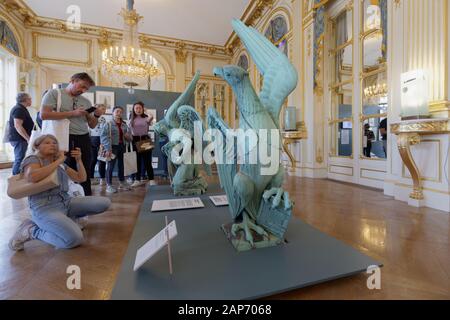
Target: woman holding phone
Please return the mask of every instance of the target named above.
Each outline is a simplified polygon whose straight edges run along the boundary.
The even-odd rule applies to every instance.
[[[51,135],[43,135],[35,140],[32,147],[33,151],[32,155],[24,159],[21,167],[21,171],[29,182],[39,182],[57,170],[58,177],[60,185],[56,188],[33,195],[28,198],[31,211],[32,219],[25,220],[19,227],[9,243],[10,249],[17,251],[23,250],[26,242],[34,239],[43,241],[60,249],[67,249],[79,246],[83,241],[82,227],[84,228],[82,217],[103,213],[110,207],[111,201],[105,197],[81,197],[71,198],[68,193],[69,187],[69,178],[78,183],[83,182],[88,178],[83,164],[81,152],[78,147],[67,155],[62,151],[60,151],[57,139]],[[77,164],[78,171],[71,168],[64,163],[67,157],[73,157]]]

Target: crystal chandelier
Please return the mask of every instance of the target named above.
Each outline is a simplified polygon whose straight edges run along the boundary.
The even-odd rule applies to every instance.
[[[123,8],[119,15],[124,19],[124,30],[122,42],[120,46],[111,46],[102,50],[102,73],[117,83],[134,82],[151,79],[151,77],[157,76],[159,73],[158,63],[154,57],[147,52],[141,50],[139,43],[138,23],[144,18],[138,14],[134,8],[134,0],[127,0],[127,9]]]
[[[386,96],[388,92],[387,84],[383,83],[385,84],[378,84],[367,87],[364,90],[364,94],[366,98],[371,98],[383,96]]]

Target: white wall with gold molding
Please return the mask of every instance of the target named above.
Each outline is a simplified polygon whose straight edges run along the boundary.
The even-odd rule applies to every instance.
[[[47,61],[57,63],[70,63],[75,65],[90,66],[92,63],[92,40],[87,40],[58,36],[58,35],[39,33],[33,33],[33,59],[43,62]]]
[[[385,194],[407,202],[412,186],[412,182],[400,159],[394,134],[388,134],[388,161],[371,161],[359,159],[359,140],[355,140],[353,157],[348,159],[340,158],[329,160],[328,98],[326,85],[322,95],[314,92],[313,79],[313,0],[276,0],[263,10],[253,25],[263,33],[269,21],[278,15],[284,15],[288,23],[289,57],[299,72],[299,85],[288,99],[288,105],[297,107],[298,121],[303,121],[308,131],[308,138],[290,147],[297,160],[293,174],[297,176],[317,178],[331,178],[384,189]],[[400,74],[406,71],[421,68],[430,71],[430,105],[434,117],[449,115],[450,70],[449,33],[449,0],[401,0],[388,2],[388,54],[387,61],[389,96],[389,123],[400,120]],[[54,82],[61,82],[75,72],[86,71],[93,75],[99,85],[111,85],[100,73],[100,49],[99,36],[69,32],[59,32],[52,28],[26,27],[15,14],[4,10],[4,4],[0,2],[0,16],[9,22],[18,35],[20,43],[24,47],[21,68],[34,75],[29,84],[35,93],[34,100],[39,106],[41,93]],[[199,84],[205,90],[197,88],[196,104],[202,101],[208,107],[214,103],[213,88],[218,85],[226,85],[225,99],[228,106],[224,116],[232,126],[237,124],[237,119],[234,98],[228,86],[220,79],[213,76],[212,70],[216,65],[237,64],[239,56],[246,51],[242,46],[234,49],[232,57],[221,53],[190,49],[182,52],[181,59],[175,47],[156,41],[149,48],[163,66],[166,78],[166,91],[182,91],[192,78],[195,70],[203,72]],[[450,190],[448,178],[450,169],[448,135],[428,136],[422,145],[413,147],[412,151],[424,176],[425,205],[450,212]],[[354,28],[354,93],[353,97],[354,113],[354,125],[358,125],[360,108],[359,53],[359,16],[355,13],[353,22]],[[249,72],[252,83],[259,90],[259,73],[254,63],[249,58]],[[354,10],[360,10],[360,0],[336,0],[330,2],[332,7],[339,7],[344,3],[353,5]],[[327,67],[325,48],[324,53],[324,66]],[[119,37],[115,35],[111,39],[118,42]]]
[[[429,74],[429,100],[432,105],[432,112],[438,110],[437,114],[442,114],[448,100],[448,4],[448,0],[435,0],[431,1],[423,0],[408,0],[401,3],[398,9],[403,11],[403,30],[408,31],[403,38],[403,70],[425,69]]]
[[[20,14],[6,8],[4,3],[0,1],[0,17],[7,21],[13,30],[17,32],[23,57],[23,63],[27,63],[27,70],[33,69],[34,78],[30,80],[34,87],[32,95],[36,109],[40,106],[42,92],[50,87],[52,83],[67,82],[72,74],[76,72],[87,72],[92,75],[97,84],[103,86],[121,86],[112,82],[101,74],[101,38],[99,34],[74,32],[55,28],[54,25],[60,23],[56,20],[43,19],[50,22],[42,26],[30,26],[20,20]],[[198,68],[208,77],[212,78],[212,68],[217,65],[223,65],[229,63],[230,57],[214,50],[205,53],[206,48],[214,47],[207,44],[189,42],[190,47],[185,49],[187,58],[183,61],[177,59],[175,44],[184,44],[182,40],[159,37],[152,39],[151,46],[146,41],[142,44],[159,62],[165,78],[164,90],[179,92],[183,91],[187,82],[192,76],[193,69]],[[121,37],[117,35],[117,30],[111,30],[103,29],[109,33],[108,40],[113,45],[119,42]],[[142,81],[138,88],[146,89],[146,81]],[[100,26],[87,26],[91,31],[93,27],[100,30]],[[227,115],[231,107],[227,105]]]
[[[416,69],[423,69],[429,71],[430,109],[433,117],[449,117],[448,104],[449,91],[448,75],[450,59],[448,46],[449,32],[448,26],[449,8],[449,0],[409,0],[390,4],[389,48],[388,59],[389,98],[391,107],[389,114],[389,122],[400,121],[401,90],[400,79],[401,73]],[[396,135],[388,134],[388,171],[384,185],[385,194],[415,206],[425,206],[450,212],[449,152],[450,136],[441,134],[422,137],[422,143],[411,147],[412,154],[422,176],[425,199],[421,202],[413,201],[408,197],[412,190],[412,180],[408,171],[404,166],[397,150],[397,139]]]

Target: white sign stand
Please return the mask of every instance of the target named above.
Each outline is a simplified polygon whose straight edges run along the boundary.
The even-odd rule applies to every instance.
[[[165,219],[166,225],[166,236],[168,252],[169,268],[170,275],[174,274],[173,273],[172,259],[171,252],[171,247],[169,233],[168,222],[168,218],[166,215]]]
[[[168,247],[169,265],[169,269],[171,276],[173,273],[173,269],[172,262],[170,241],[177,236],[177,230],[175,220],[169,224],[166,215],[166,227],[144,245],[137,251],[134,267],[134,271],[136,271],[141,267],[151,258],[158,252],[167,245]]]

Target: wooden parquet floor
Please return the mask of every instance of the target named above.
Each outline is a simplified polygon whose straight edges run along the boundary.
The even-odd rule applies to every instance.
[[[327,180],[287,177],[284,185],[295,202],[295,215],[320,230],[338,239],[383,263],[381,290],[368,290],[366,283],[369,275],[363,274],[310,287],[271,297],[273,299],[450,299],[450,214],[426,208],[416,209],[385,196],[379,191]],[[6,180],[11,170],[1,170],[0,175],[0,287],[0,299],[108,299],[110,295],[137,218],[140,206],[145,194],[145,188],[141,187],[133,191],[119,193],[111,197],[113,204],[110,210],[105,214],[89,218],[89,224],[84,233],[86,241],[83,246],[70,250],[57,250],[39,241],[28,242],[24,251],[16,253],[9,250],[7,245],[8,241],[21,221],[30,215],[26,200],[15,201],[6,196]],[[81,266],[82,289],[71,291],[66,288],[67,268],[71,265]],[[97,186],[94,190],[95,195],[104,195],[104,190]]]

